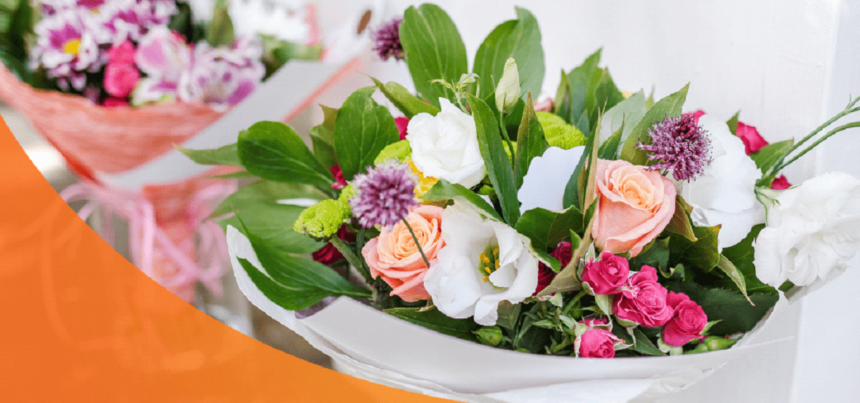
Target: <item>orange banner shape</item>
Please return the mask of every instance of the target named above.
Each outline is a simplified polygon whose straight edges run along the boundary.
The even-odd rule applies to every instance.
[[[221,324],[175,296],[144,275],[93,232],[56,193],[24,153],[3,121],[0,127],[0,307],[2,326],[0,333],[0,401],[67,401],[156,402],[168,401],[201,402],[437,402],[441,400],[364,381],[311,364],[267,346]]]

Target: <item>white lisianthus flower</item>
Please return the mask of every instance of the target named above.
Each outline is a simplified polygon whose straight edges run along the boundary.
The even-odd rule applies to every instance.
[[[550,211],[559,212],[564,211],[563,202],[564,193],[568,182],[583,154],[585,146],[578,146],[567,150],[557,147],[550,147],[540,156],[533,158],[523,179],[523,183],[517,195],[521,202],[520,213],[536,208],[542,208]]]
[[[538,260],[531,250],[529,240],[504,223],[482,217],[466,203],[460,201],[444,210],[442,221],[442,235],[446,246],[438,251],[436,264],[429,269],[424,280],[424,286],[436,307],[447,316],[459,319],[473,317],[476,323],[486,326],[494,326],[498,318],[498,304],[505,300],[513,304],[519,303],[535,293],[538,282]]]
[[[754,244],[754,263],[758,280],[777,288],[787,280],[798,286],[808,286],[819,280],[826,282],[845,270],[847,261],[853,257],[860,246],[860,180],[842,172],[832,172],[809,180],[797,187],[791,188],[780,193],[773,207],[768,210],[767,227],[762,230]]]
[[[709,133],[712,149],[712,163],[705,168],[703,175],[690,182],[682,181],[674,182],[677,192],[693,209],[691,217],[695,225],[708,226],[722,225],[719,234],[718,245],[720,249],[734,245],[745,238],[753,226],[765,222],[765,210],[757,200],[755,192],[755,184],[761,177],[761,172],[745,152],[745,148],[741,139],[732,134],[726,123],[709,115],[702,115],[699,120],[699,125]]]
[[[441,110],[436,116],[425,113],[416,114],[409,122],[407,129],[407,139],[412,150],[412,160],[416,167],[426,176],[444,180],[470,188],[478,184],[486,174],[486,167],[479,149],[475,122],[473,118],[453,105],[446,99],[440,98]]]

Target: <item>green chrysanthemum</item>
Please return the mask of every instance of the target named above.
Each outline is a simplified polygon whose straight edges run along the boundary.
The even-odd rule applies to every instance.
[[[411,156],[412,150],[408,141],[406,140],[402,140],[391,144],[382,149],[374,161],[374,165],[379,165],[384,162],[393,159],[402,162]]]
[[[314,238],[324,240],[328,239],[335,235],[339,229],[351,216],[348,204],[343,203],[339,200],[323,200],[316,204],[305,209],[299,216],[294,224],[294,231],[301,233]]]

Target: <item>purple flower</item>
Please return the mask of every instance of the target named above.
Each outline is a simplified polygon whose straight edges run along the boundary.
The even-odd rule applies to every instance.
[[[43,18],[34,28],[37,35],[37,41],[31,53],[31,65],[33,69],[44,67],[49,78],[56,79],[61,89],[67,91],[70,86],[79,91],[83,89],[86,83],[85,73],[98,71],[103,64],[100,54],[97,38],[93,33],[88,17],[89,11],[84,8],[58,10],[55,14]]]
[[[180,80],[183,74],[188,71],[191,65],[192,53],[184,38],[162,26],[151,29],[139,42],[134,57],[134,61],[138,68],[145,73],[146,77],[139,82],[137,87],[132,94],[132,104],[137,106],[148,103],[176,99]]]
[[[350,200],[350,206],[354,215],[358,218],[359,224],[368,229],[376,225],[385,227],[394,225],[407,216],[411,208],[418,204],[414,192],[416,180],[409,166],[403,163],[391,160],[368,170],[367,174],[356,175],[353,184],[356,190],[356,196]]]
[[[375,44],[373,49],[379,56],[383,60],[388,60],[388,58],[393,56],[397,60],[402,60],[404,57],[404,51],[400,40],[399,31],[400,24],[404,20],[401,18],[395,18],[390,21],[381,25],[373,34],[373,39]]]
[[[180,80],[178,93],[181,100],[187,102],[202,102],[219,111],[223,111],[245,99],[265,77],[265,68],[260,60],[262,55],[262,48],[259,42],[249,37],[238,39],[232,46],[213,48],[204,42],[196,45],[190,70]]]
[[[702,174],[704,170],[712,161],[709,135],[705,130],[696,124],[695,118],[691,115],[683,115],[678,117],[669,117],[660,122],[654,124],[650,129],[651,144],[638,143],[638,147],[650,153],[649,160],[656,161],[661,161],[649,167],[648,170],[671,170],[674,179],[678,181],[685,180],[689,181]]]
[[[106,43],[119,43],[127,39],[138,41],[149,29],[160,26],[165,26],[177,11],[176,3],[172,0],[112,0],[99,7],[99,19],[104,28],[105,36],[101,39]],[[80,4],[82,0],[77,0]]]

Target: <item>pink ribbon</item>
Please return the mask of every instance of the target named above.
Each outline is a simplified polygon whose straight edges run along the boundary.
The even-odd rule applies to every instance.
[[[101,236],[113,246],[115,240],[111,216],[118,216],[129,223],[129,247],[133,263],[148,276],[155,279],[153,269],[153,254],[157,250],[173,262],[179,270],[175,275],[166,278],[156,279],[165,288],[174,288],[187,286],[200,282],[216,296],[220,296],[223,291],[220,279],[226,270],[227,244],[221,227],[207,218],[212,214],[214,205],[236,191],[235,181],[220,181],[195,192],[185,203],[185,217],[187,225],[195,230],[191,233],[197,234],[176,244],[157,224],[154,205],[142,195],[120,189],[114,189],[90,182],[82,182],[69,186],[59,194],[66,202],[87,201],[78,214],[85,221],[97,208],[101,208],[104,226]],[[190,242],[193,246],[196,241],[198,263],[184,253]]]

